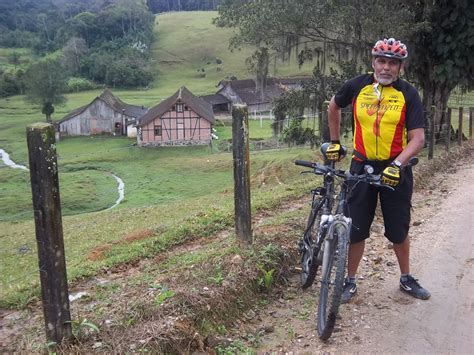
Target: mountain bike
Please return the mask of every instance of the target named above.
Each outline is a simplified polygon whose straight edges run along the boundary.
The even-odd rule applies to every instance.
[[[347,212],[347,200],[351,187],[361,182],[393,189],[381,183],[381,176],[373,174],[373,167],[369,165],[364,166],[364,174],[356,175],[335,168],[335,162],[329,162],[327,166],[319,163],[297,160],[296,165],[307,167],[311,169],[310,173],[323,176],[323,186],[311,190],[312,200],[310,213],[303,236],[299,244],[301,256],[301,284],[303,289],[310,287],[314,281],[319,267],[321,266],[320,292],[317,315],[317,327],[318,335],[322,340],[326,340],[332,335],[341,300],[345,273],[349,239],[352,221]],[[327,145],[323,144],[321,148],[324,158]],[[417,163],[411,160],[411,166]]]

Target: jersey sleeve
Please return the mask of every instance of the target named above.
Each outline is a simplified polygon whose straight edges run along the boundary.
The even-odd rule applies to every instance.
[[[414,87],[410,86],[410,87],[407,93],[406,123],[406,127],[407,131],[419,128],[425,128],[424,115],[424,111],[422,103],[419,95],[417,91]]]
[[[336,105],[341,108],[343,108],[351,104],[353,100],[364,85],[366,85],[372,81],[372,77],[370,75],[364,74],[346,81],[342,86],[337,92],[334,97]]]
[[[354,85],[354,79],[345,82],[342,87],[338,90],[334,97],[335,102],[338,107],[343,108],[351,104],[353,98],[355,94]]]

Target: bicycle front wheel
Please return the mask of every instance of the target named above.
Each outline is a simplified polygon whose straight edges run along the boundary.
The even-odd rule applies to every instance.
[[[332,334],[335,324],[341,300],[343,288],[348,246],[348,227],[346,223],[335,222],[330,228],[325,244],[322,269],[322,276],[319,300],[317,316],[317,326],[318,336],[323,340],[327,340]]]
[[[301,286],[304,290],[313,284],[317,272],[318,266],[317,258],[319,251],[317,241],[318,231],[320,227],[321,214],[322,214],[321,206],[320,205],[311,211],[308,221],[305,235],[303,237],[301,248]]]

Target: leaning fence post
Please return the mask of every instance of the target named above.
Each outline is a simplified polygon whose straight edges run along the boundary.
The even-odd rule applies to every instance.
[[[458,145],[460,145],[462,144],[463,128],[463,107],[459,107],[459,116],[458,133]]]
[[[249,142],[248,119],[248,111],[246,105],[233,105],[232,112],[232,130],[233,152],[234,182],[235,225],[235,231],[238,239],[245,244],[252,244],[251,215],[250,186]]]
[[[65,340],[72,339],[72,329],[69,305],[67,279],[63,235],[59,188],[58,169],[55,144],[55,134],[53,125],[46,123],[35,123],[26,128],[29,157],[29,161],[33,204],[41,286],[42,301],[47,340],[58,344]]]
[[[428,158],[429,160],[433,159],[434,148],[435,142],[435,120],[436,108],[433,104],[431,107],[429,119],[428,121],[429,125],[430,132],[428,146]]]
[[[449,107],[447,111],[446,126],[447,126],[446,131],[446,143],[445,141],[446,147],[446,151],[449,151],[450,149],[451,131],[451,121],[452,109],[450,108]]]

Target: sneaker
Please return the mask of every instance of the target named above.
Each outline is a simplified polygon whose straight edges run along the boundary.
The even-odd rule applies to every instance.
[[[408,275],[400,278],[400,289],[406,293],[416,298],[420,299],[425,300],[429,299],[431,295],[429,291],[423,288],[419,283],[417,279],[410,275]]]
[[[341,303],[346,303],[348,302],[356,295],[357,291],[357,286],[355,282],[351,282],[347,277],[344,282],[343,290],[341,298]]]

